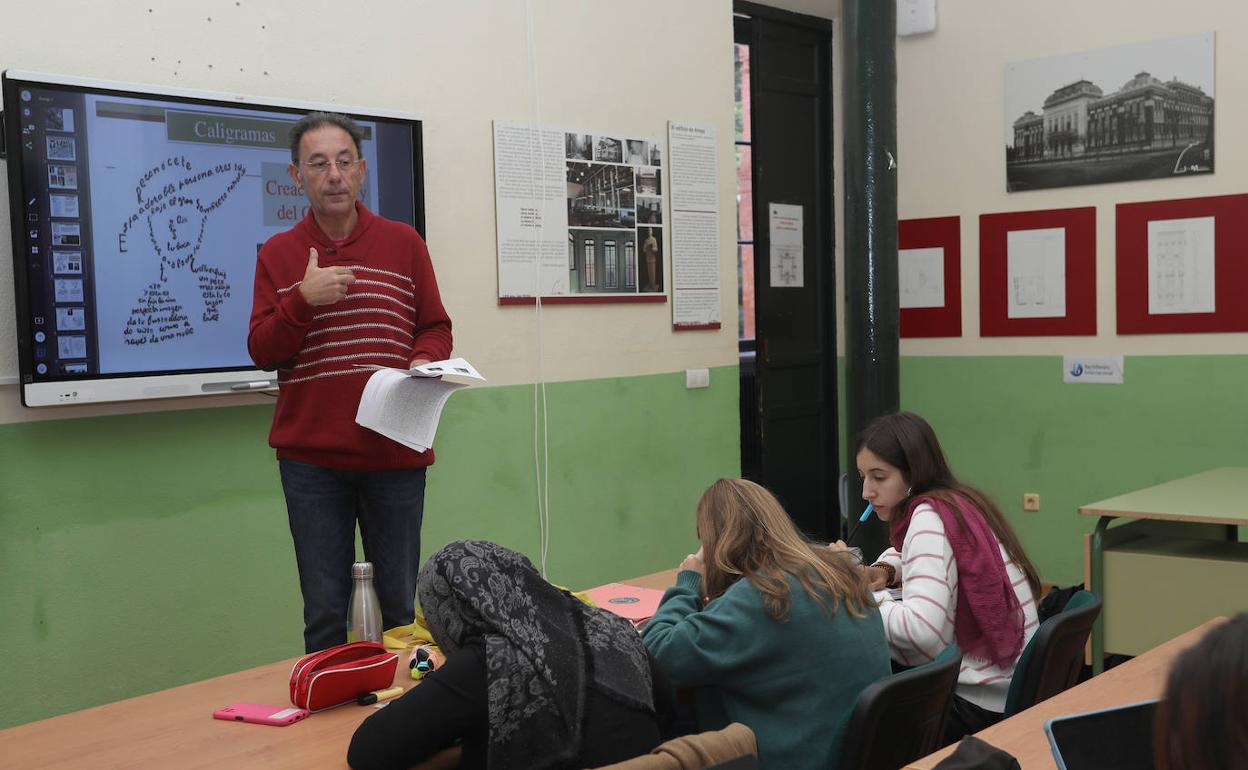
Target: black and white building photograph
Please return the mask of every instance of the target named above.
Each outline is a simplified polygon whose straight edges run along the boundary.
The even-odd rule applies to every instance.
[[[636,197],[637,223],[644,225],[649,224],[658,225],[662,224],[662,213],[661,198],[643,197]]]
[[[598,136],[594,148],[594,160],[603,162],[618,163],[623,162],[623,142],[619,139],[610,137]]]
[[[1111,182],[1177,177],[1214,172],[1214,36],[1213,32],[1020,62],[1007,66],[1005,85],[1005,123],[1007,190],[1011,192]]]
[[[636,293],[638,286],[638,253],[637,234],[635,230],[569,229],[568,236],[569,287],[572,293],[581,294],[606,293]]]
[[[565,133],[565,144],[566,148],[565,157],[570,160],[581,160],[588,161],[592,160],[593,137],[589,134],[575,133]]]
[[[636,223],[633,168],[628,166],[569,162],[567,166],[567,202],[569,227],[634,227]]]
[[[637,190],[638,194],[658,196],[662,194],[661,183],[661,177],[659,173],[659,169],[654,167],[639,167],[636,172]]]

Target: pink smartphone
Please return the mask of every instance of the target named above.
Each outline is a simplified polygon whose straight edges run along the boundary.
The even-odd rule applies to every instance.
[[[305,718],[309,713],[306,709],[298,708],[285,708],[266,705],[247,703],[236,703],[213,712],[213,718],[229,721],[237,721],[275,726],[285,726]]]

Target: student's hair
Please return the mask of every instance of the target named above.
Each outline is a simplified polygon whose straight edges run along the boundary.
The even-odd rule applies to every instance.
[[[1158,770],[1229,770],[1243,767],[1248,755],[1248,614],[1241,613],[1230,620],[1213,628],[1195,645],[1182,652],[1175,660],[1170,670],[1165,694],[1158,706],[1154,724],[1154,759]]]
[[[835,614],[842,599],[851,615],[862,617],[867,607],[874,606],[866,582],[845,555],[811,543],[797,531],[788,515],[773,494],[759,484],[743,479],[719,479],[706,490],[697,506],[697,531],[702,544],[705,569],[705,590],[710,600],[720,596],[741,577],[749,580],[762,596],[766,613],[775,620],[786,621],[790,607],[790,589],[784,573],[792,574],[810,596],[831,614]]]
[[[356,148],[358,157],[362,157],[362,142],[365,137],[364,129],[350,117],[337,113],[318,111],[307,114],[299,119],[290,129],[290,144],[292,163],[298,164],[300,160],[299,154],[301,139],[309,131],[329,126],[336,127],[343,130],[351,137]]]
[[[922,417],[911,412],[901,412],[877,417],[856,437],[853,448],[854,457],[865,447],[887,463],[899,469],[910,488],[909,495],[895,506],[895,510],[904,511],[914,497],[923,496],[936,498],[946,503],[962,524],[961,498],[979,510],[1013,562],[1024,572],[1034,597],[1040,598],[1040,583],[1036,571],[1004,516],[990,498],[982,492],[958,480],[950,469],[934,431]]]

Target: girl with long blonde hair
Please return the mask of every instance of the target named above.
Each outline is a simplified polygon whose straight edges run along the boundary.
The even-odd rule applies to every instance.
[[[752,728],[757,737],[760,767],[790,770],[833,767],[839,757],[842,721],[863,688],[890,673],[882,622],[863,575],[846,555],[814,544],[799,533],[777,499],[763,487],[743,479],[720,479],[706,491],[697,505],[697,532],[701,547],[682,561],[675,586],[666,592],[658,610],[643,632],[643,641],[676,687],[694,688],[699,729],[719,729],[736,720]]]

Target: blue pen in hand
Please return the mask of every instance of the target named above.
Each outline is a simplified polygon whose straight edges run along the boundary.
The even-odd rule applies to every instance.
[[[872,502],[868,504],[859,519],[858,522],[847,536],[845,542],[848,544],[861,526],[870,516],[874,510]]]

